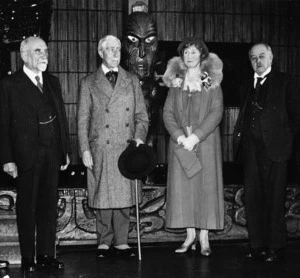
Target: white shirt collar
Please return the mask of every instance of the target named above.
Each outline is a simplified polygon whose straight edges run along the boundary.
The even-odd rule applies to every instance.
[[[265,81],[266,79],[266,75],[270,73],[271,71],[271,67],[269,67],[262,75],[258,75],[255,71],[254,76],[254,88],[256,87],[257,79],[258,78],[263,78],[261,82],[260,81],[261,86]]]
[[[105,74],[110,71],[112,70],[113,71],[118,72],[118,67],[116,67],[112,69],[107,68],[102,62],[101,66],[104,73]]]
[[[271,72],[271,67],[269,67],[262,75],[258,75],[255,71],[254,78],[257,79],[259,77],[264,78],[267,74]]]
[[[42,72],[40,72],[37,74],[35,73],[29,69],[24,65],[23,64],[23,69],[24,73],[28,76],[35,85],[37,85],[37,79],[36,81],[35,77],[38,76],[40,77],[40,83],[43,84],[43,81]]]

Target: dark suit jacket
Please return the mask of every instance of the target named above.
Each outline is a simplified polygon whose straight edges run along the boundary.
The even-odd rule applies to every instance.
[[[22,70],[10,76],[5,78],[0,82],[0,127],[1,131],[0,142],[0,157],[1,165],[10,162],[15,162],[19,170],[24,171],[31,167],[35,160],[38,147],[38,132],[39,126],[37,118],[37,110],[40,98],[36,97],[40,92],[26,74]],[[47,73],[43,73],[43,83],[48,89],[53,101],[55,107],[60,128],[61,138],[61,144],[63,152],[63,159],[70,150],[68,135],[68,128],[63,100],[62,97],[60,84],[57,78]]]
[[[265,145],[267,153],[270,159],[275,162],[279,162],[286,161],[291,155],[293,144],[293,138],[300,129],[300,93],[299,88],[294,80],[288,75],[284,73],[274,72],[273,69],[267,78],[269,83],[265,106],[262,112],[260,119],[261,128],[263,141]],[[235,128],[234,135],[234,149],[235,157],[238,161],[241,148],[241,139],[243,135],[245,113],[247,105],[250,100],[250,95],[253,90],[253,76],[242,84],[240,92],[241,94],[241,102],[240,111]]]

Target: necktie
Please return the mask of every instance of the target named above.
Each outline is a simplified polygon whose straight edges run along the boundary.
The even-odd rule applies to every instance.
[[[255,92],[258,93],[259,90],[262,85],[261,86],[261,81],[265,78],[259,77],[258,76],[255,88]]]
[[[254,100],[252,104],[253,104],[259,109],[263,109],[263,108],[260,103],[261,96],[259,92],[260,89],[262,85],[261,86],[261,81],[264,79],[261,77],[257,77],[256,83],[254,96]]]
[[[118,72],[112,71],[110,71],[106,73],[106,76],[113,88],[114,88],[116,83]]]
[[[40,77],[38,76],[35,77],[35,78],[37,82],[37,86],[41,92],[42,94],[43,92],[43,86],[40,81]]]

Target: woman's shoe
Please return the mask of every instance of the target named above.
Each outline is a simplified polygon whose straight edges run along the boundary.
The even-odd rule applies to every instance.
[[[210,256],[212,252],[209,244],[208,234],[208,230],[206,233],[204,229],[203,234],[202,235],[202,230],[200,233],[199,238],[201,249],[200,251],[201,255],[206,256],[206,257]]]
[[[201,254],[204,256],[209,257],[210,256],[212,252],[210,247],[205,247],[207,248],[201,248]]]
[[[197,240],[195,236],[195,238],[191,243],[186,245],[187,244],[182,244],[180,247],[175,250],[175,253],[184,253],[188,251],[191,246],[191,250],[196,250],[196,244]]]

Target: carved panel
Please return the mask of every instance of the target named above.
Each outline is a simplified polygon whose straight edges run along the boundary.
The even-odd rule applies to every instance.
[[[57,237],[59,244],[96,244],[96,230],[95,215],[94,211],[89,208],[87,202],[87,190],[82,188],[75,189],[59,189],[58,212]],[[165,228],[166,187],[162,186],[143,186],[143,197],[139,207],[141,241],[145,243],[148,242],[162,242],[179,241],[185,239],[185,229],[172,230]],[[243,196],[244,192],[243,186],[239,185],[229,185],[224,188],[225,210],[225,226],[224,230],[216,231],[210,233],[211,240],[218,240],[247,239],[247,230],[246,226],[247,222],[245,213],[244,200]],[[300,188],[296,185],[292,185],[287,188],[286,203],[286,215],[287,231],[289,238],[300,237]],[[15,203],[16,193],[12,190],[0,191],[0,209],[1,215],[11,215],[15,210]],[[129,234],[129,242],[134,242],[137,240],[136,217],[135,206],[131,211],[131,220]],[[5,222],[1,221],[0,230],[2,238],[12,233],[16,234],[16,224],[6,227]]]

